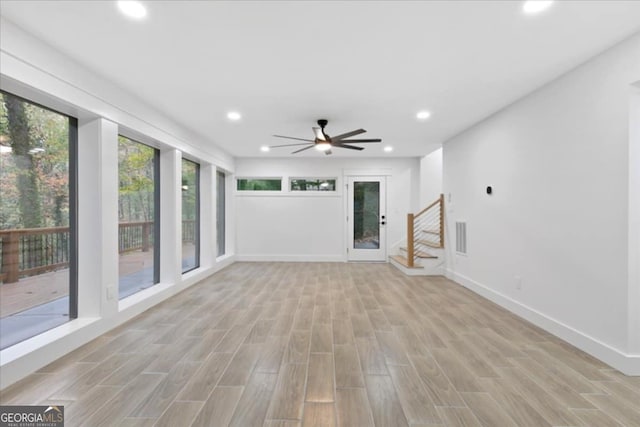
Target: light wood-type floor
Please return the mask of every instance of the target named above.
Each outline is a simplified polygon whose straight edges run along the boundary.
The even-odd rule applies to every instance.
[[[301,263],[237,263],[46,367],[0,394],[1,404],[64,404],[67,426],[266,426],[271,427],[318,426],[526,426],[640,426],[640,377],[627,377],[445,278],[407,277],[387,264]]]

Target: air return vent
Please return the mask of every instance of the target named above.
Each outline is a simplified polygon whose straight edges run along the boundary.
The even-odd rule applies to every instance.
[[[466,230],[467,222],[456,222],[456,253],[467,254],[467,235]]]

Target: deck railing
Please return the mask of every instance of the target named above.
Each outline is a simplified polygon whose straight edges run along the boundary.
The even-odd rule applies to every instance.
[[[69,227],[51,227],[49,228],[23,229],[0,230],[0,280],[4,283],[13,283],[18,281],[20,277],[31,276],[68,267],[70,254],[70,244]],[[139,222],[119,223],[118,242],[119,254],[137,250],[147,251],[153,247],[153,221]],[[182,224],[182,242],[195,242],[196,226],[195,220],[185,220]]]

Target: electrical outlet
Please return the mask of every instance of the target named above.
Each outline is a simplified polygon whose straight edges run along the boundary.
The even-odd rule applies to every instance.
[[[113,285],[108,285],[106,290],[107,296],[107,300],[113,300],[115,297],[115,286]]]
[[[515,276],[514,279],[515,283],[515,287],[517,290],[521,290],[522,288],[522,277],[518,276]]]

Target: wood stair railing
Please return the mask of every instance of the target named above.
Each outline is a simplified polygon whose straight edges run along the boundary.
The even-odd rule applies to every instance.
[[[415,268],[415,261],[419,258],[433,258],[434,256],[423,250],[422,247],[440,248],[444,248],[444,196],[442,193],[438,199],[416,214],[410,213],[407,216],[407,226],[406,267],[411,268]]]

